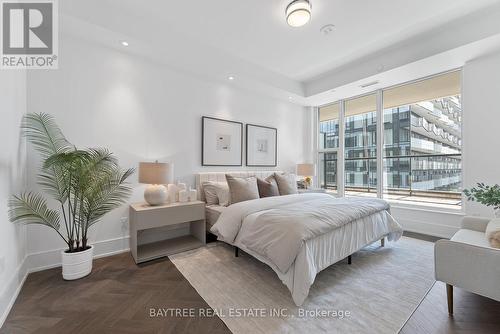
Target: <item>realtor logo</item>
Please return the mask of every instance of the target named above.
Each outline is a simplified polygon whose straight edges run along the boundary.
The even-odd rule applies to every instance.
[[[1,0],[1,16],[2,21],[1,28],[2,59],[1,64],[2,69],[56,69],[58,64],[57,59],[57,3],[53,0],[26,0],[22,1],[8,0]]]

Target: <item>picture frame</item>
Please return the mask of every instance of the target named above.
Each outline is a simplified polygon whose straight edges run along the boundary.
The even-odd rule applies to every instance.
[[[202,150],[201,155],[202,166],[243,166],[243,123],[240,122],[204,116],[202,118]]]
[[[250,167],[277,167],[277,129],[271,127],[252,124],[246,124],[246,165]]]

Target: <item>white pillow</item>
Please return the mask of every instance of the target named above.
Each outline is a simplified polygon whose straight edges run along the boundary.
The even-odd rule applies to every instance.
[[[205,202],[206,200],[207,205],[214,205],[229,206],[229,188],[226,182],[217,182],[209,181],[203,183],[202,186],[205,197]]]
[[[497,219],[492,219],[488,224],[485,233],[486,237],[488,240],[491,246],[495,248],[500,248],[500,218],[495,218]]]

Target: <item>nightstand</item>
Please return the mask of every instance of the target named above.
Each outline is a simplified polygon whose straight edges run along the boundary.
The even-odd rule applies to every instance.
[[[311,188],[307,189],[298,189],[298,191],[300,194],[305,193],[326,193],[326,190],[321,188]]]
[[[140,203],[132,204],[129,209],[130,221],[130,249],[135,262],[139,263],[181,252],[197,248],[206,244],[205,209],[205,203],[200,201],[195,201],[191,202],[166,204],[158,206],[151,206],[145,203]],[[148,243],[144,240],[141,240],[141,232],[148,230],[161,228],[161,233],[165,233],[166,238],[164,240]],[[184,229],[190,232],[186,235],[179,236],[174,232],[180,229]],[[166,226],[170,227],[165,231]],[[171,236],[167,235],[171,232]]]

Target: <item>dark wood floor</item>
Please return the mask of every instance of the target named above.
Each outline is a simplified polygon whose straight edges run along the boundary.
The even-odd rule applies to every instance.
[[[29,275],[0,333],[5,334],[32,333],[42,334],[113,333],[231,333],[224,323],[217,317],[180,317],[172,316],[156,318],[150,318],[150,308],[182,308],[199,310],[208,308],[208,305],[168,259],[164,259],[137,266],[128,252],[120,255],[95,260],[92,274],[85,278],[71,282],[63,281],[61,275],[61,268],[57,268],[35,273]]]
[[[95,260],[92,275],[77,281],[68,282],[62,281],[60,268],[30,274],[4,325],[0,330],[0,334],[39,333],[63,334],[95,333],[231,333],[224,323],[217,317],[181,317],[171,316],[156,318],[150,318],[150,309],[184,308],[197,310],[209,308],[206,303],[177,269],[168,259],[155,261],[139,266],[135,265],[129,253]],[[455,316],[449,317],[447,313],[445,285],[437,282],[402,329],[402,334],[425,333],[479,333],[483,334],[500,332],[500,303],[459,289],[455,287]],[[412,237],[426,238],[417,235]]]
[[[433,287],[414,313],[407,322],[400,332],[402,334],[411,334],[434,333],[445,334],[449,333],[472,334],[496,334],[500,333],[500,302],[495,301],[463,290],[456,287],[454,289],[454,314],[452,317],[448,316],[446,300],[446,287],[444,283],[437,281]]]

